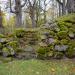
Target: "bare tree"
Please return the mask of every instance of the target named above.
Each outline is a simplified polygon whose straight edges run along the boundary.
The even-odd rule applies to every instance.
[[[75,11],[75,0],[67,0],[67,7],[68,13],[74,13]]]
[[[16,16],[16,26],[19,27],[22,25],[22,7],[24,7],[24,6],[27,0],[25,0],[25,2],[22,6],[21,3],[21,0],[15,0],[15,8],[14,9],[16,10],[12,10],[12,7],[11,0],[10,1],[10,12],[15,14]]]
[[[36,0],[31,0],[33,1],[29,0],[28,1],[28,5],[29,13],[31,20],[33,29],[35,26],[36,28],[36,21],[35,17],[36,5]]]
[[[65,15],[66,13],[66,2],[65,4],[66,0],[60,1],[62,0],[56,0],[59,4],[59,16],[61,13],[61,6],[62,8],[62,15]]]

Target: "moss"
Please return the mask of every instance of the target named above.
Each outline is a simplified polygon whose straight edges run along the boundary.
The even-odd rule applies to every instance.
[[[58,21],[57,24],[59,27],[65,26],[66,23],[63,21]]]
[[[16,29],[15,33],[16,37],[21,38],[23,38],[25,33],[25,30],[23,29]]]
[[[61,39],[65,39],[67,36],[67,32],[65,31],[61,31],[57,33],[57,36]]]
[[[54,51],[49,51],[47,54],[48,57],[53,57],[54,53]]]
[[[68,28],[72,27],[72,23],[67,23],[65,24]]]
[[[60,28],[61,31],[65,31],[68,32],[68,28],[66,26],[62,25]]]
[[[10,49],[6,47],[5,46],[2,50],[3,53],[7,53],[8,56],[10,53]]]
[[[55,39],[55,41],[54,45],[57,45],[61,44],[60,41],[61,40]]]
[[[59,59],[63,58],[64,54],[61,52],[54,52],[54,58]]]
[[[65,53],[68,58],[72,58],[75,57],[75,48],[71,46],[70,46],[68,50],[65,52],[67,53]]]
[[[47,47],[41,47],[37,50],[37,54],[38,58],[42,58],[40,59],[47,57],[49,51]]]
[[[10,41],[12,42],[8,42],[7,45],[8,45],[14,48],[14,49],[18,47],[18,42],[16,41]]]
[[[24,52],[24,49],[20,48],[16,48],[16,53],[19,53]]]
[[[49,35],[55,36],[55,32],[51,31],[49,31]]]
[[[15,34],[13,33],[9,34],[8,33],[7,38],[14,38],[15,36]]]
[[[66,45],[67,45],[69,41],[66,39],[62,39],[60,42],[61,44]]]
[[[70,40],[69,44],[68,42],[69,47],[74,48],[75,46],[75,41],[74,40]]]
[[[2,34],[0,34],[0,38],[4,38],[6,37]]]
[[[75,14],[72,13],[72,14],[65,15],[61,17],[60,17],[55,21],[60,22],[64,22],[71,23],[75,23],[75,19],[74,21],[75,17]]]
[[[47,49],[46,47],[40,47],[37,51],[38,54],[44,54],[49,51]]]
[[[4,48],[3,47],[2,43],[0,43],[0,49]]]

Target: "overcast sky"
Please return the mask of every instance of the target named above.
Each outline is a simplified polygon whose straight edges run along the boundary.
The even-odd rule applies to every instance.
[[[3,11],[4,7],[5,9],[6,2],[9,0],[0,0],[0,5]],[[45,2],[48,3],[50,1],[48,0]]]

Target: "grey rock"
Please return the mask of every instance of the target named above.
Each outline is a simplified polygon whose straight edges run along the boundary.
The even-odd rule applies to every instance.
[[[30,46],[26,46],[24,50],[30,52],[34,51],[33,47]]]
[[[72,33],[69,33],[69,37],[72,38],[74,38],[75,37],[74,33],[70,32]]]
[[[8,47],[10,50],[10,54],[13,55],[15,54],[15,50],[11,47],[10,46]]]
[[[49,34],[49,32],[45,32],[42,34],[48,36]]]
[[[48,44],[52,44],[56,41],[52,38],[49,38],[48,42],[50,43]]]
[[[56,45],[55,48],[55,50],[60,51],[66,51],[68,47],[68,45]]]
[[[6,38],[0,38],[0,41],[1,43],[6,41]]]
[[[7,52],[3,52],[3,56],[6,57],[10,54]]]

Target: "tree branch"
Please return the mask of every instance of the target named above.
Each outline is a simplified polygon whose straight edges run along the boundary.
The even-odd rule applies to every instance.
[[[24,7],[27,2],[27,0],[25,0],[24,4],[21,5],[21,7]]]
[[[15,13],[16,12],[12,10],[11,4],[11,0],[10,1],[10,11],[11,13]]]
[[[60,0],[56,0],[59,4],[63,5],[63,4]]]

